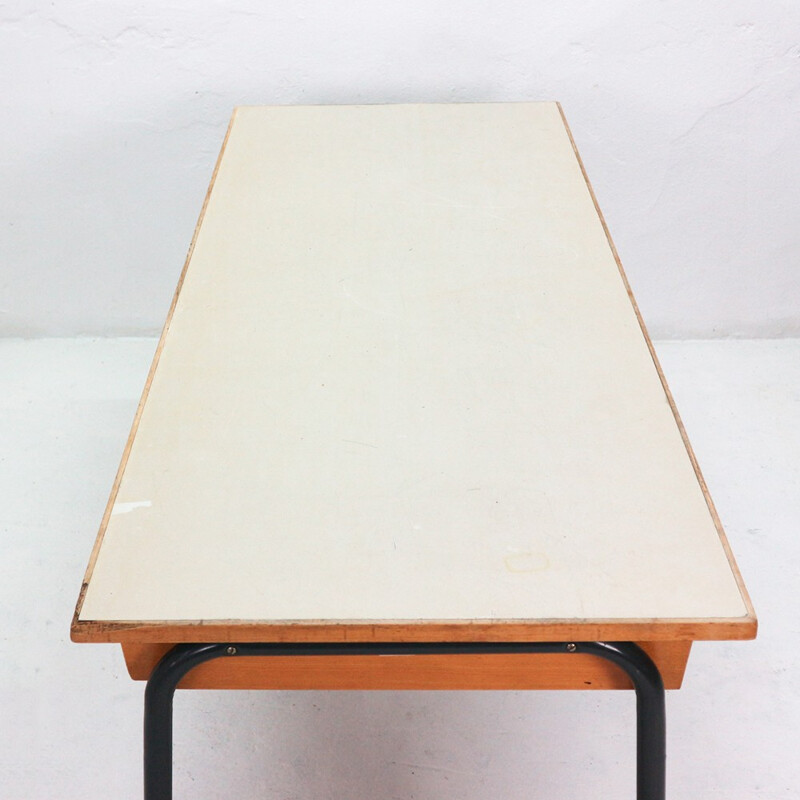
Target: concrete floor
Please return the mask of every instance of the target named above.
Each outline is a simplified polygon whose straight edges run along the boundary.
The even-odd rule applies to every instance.
[[[155,344],[152,339],[0,341],[0,797],[9,800],[54,800],[58,798],[140,798],[142,684],[129,681],[118,646],[70,644],[68,629],[78,589]],[[435,799],[633,798],[633,696],[629,693],[391,693],[183,692],[176,697],[176,798]],[[732,800],[795,798],[800,794],[799,598],[800,556],[800,340],[659,342],[658,352],[761,620],[756,642],[695,644],[683,689],[668,695],[668,797]]]

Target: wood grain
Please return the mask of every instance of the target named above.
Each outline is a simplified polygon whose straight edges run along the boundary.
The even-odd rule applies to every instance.
[[[271,621],[244,622],[239,620],[114,623],[100,622],[80,622],[72,626],[72,640],[78,642],[163,643],[284,642],[471,641],[679,641],[753,639],[756,633],[756,620],[744,618],[740,620],[718,619],[692,620],[500,620],[490,623],[470,621],[412,621],[391,623],[357,622],[323,622],[283,623]]]
[[[247,657],[214,660],[203,664],[187,674],[178,688],[213,689],[358,690],[519,690],[630,689],[632,684],[626,674],[612,663],[585,654],[520,654],[516,655],[470,655]],[[668,689],[680,688],[691,646],[691,642],[647,642],[639,644],[655,662]],[[134,680],[146,680],[155,666],[172,645],[152,644],[124,644],[122,647],[129,673]]]

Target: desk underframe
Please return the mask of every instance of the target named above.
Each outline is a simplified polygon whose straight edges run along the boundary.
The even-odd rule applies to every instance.
[[[665,707],[664,684],[658,667],[643,648],[632,642],[398,642],[246,643],[178,644],[167,651],[149,675],[145,696],[144,731],[144,800],[172,800],[172,711],[174,691],[195,671],[216,663],[223,666],[220,676],[232,666],[247,660],[268,664],[276,659],[293,659],[295,664],[306,659],[383,659],[392,663],[396,659],[431,659],[460,660],[463,665],[468,658],[498,658],[531,657],[530,664],[545,658],[598,661],[612,666],[612,670],[623,676],[637,695],[637,800],[665,800]],[[590,681],[584,681],[582,688],[598,688]],[[213,688],[201,680],[194,687]],[[228,681],[228,687],[238,684]]]

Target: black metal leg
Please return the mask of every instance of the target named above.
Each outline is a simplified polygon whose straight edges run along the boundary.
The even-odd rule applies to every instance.
[[[172,800],[172,707],[174,691],[183,676],[196,666],[213,658],[238,656],[373,655],[560,653],[584,653],[611,661],[624,670],[632,680],[637,700],[637,800],[665,800],[665,697],[662,679],[656,666],[641,648],[630,642],[577,642],[565,643],[537,642],[525,643],[487,642],[475,643],[444,642],[440,643],[301,643],[185,644],[176,646],[165,655],[153,671],[145,690],[144,736],[144,800]]]
[[[176,646],[163,657],[152,673],[147,683],[144,704],[144,800],[172,800],[172,717],[174,691],[183,676],[193,668],[203,662],[225,654],[228,649],[233,649],[228,645],[210,644]]]
[[[576,644],[576,650],[607,659],[624,669],[633,682],[637,700],[637,800],[665,800],[666,746],[666,725],[665,696],[662,678],[656,666],[643,650],[633,643],[603,643],[596,642]]]

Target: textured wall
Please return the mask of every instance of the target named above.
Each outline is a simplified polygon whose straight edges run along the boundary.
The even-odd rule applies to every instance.
[[[9,2],[0,13],[0,74],[3,123],[0,127],[0,335],[146,333],[161,326],[232,106],[237,104],[558,99],[562,102],[651,331],[658,337],[800,334],[800,200],[800,6],[789,2],[535,2],[260,2],[253,0],[174,2]]]

